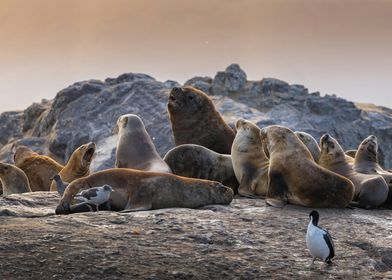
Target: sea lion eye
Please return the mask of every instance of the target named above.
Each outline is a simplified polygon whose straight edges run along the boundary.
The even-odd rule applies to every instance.
[[[188,97],[189,100],[192,100],[193,98],[192,94],[191,96],[190,94]]]

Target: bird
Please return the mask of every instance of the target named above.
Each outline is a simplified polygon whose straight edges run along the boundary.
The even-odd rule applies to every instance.
[[[99,205],[106,203],[106,206],[109,211],[110,209],[110,203],[107,202],[110,198],[112,192],[114,192],[113,188],[109,185],[106,184],[100,187],[94,187],[83,191],[77,194],[77,198],[83,200],[84,202],[82,203],[92,204],[96,206],[96,211],[99,211]]]
[[[66,188],[69,184],[62,181],[62,180],[59,174],[57,174],[50,178],[50,179],[55,181],[57,188],[58,193],[62,196]]]
[[[315,259],[319,259],[328,264],[332,264],[332,259],[335,255],[334,244],[331,236],[328,231],[318,226],[319,216],[319,212],[312,210],[309,215],[310,220],[307,231],[306,237],[306,241],[307,247],[313,257],[312,264],[314,264]]]

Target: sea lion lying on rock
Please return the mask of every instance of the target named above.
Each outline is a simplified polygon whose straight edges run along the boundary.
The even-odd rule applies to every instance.
[[[238,182],[233,170],[232,157],[229,155],[220,154],[202,146],[194,144],[183,144],[168,151],[164,158],[165,162],[169,165],[174,174],[181,176],[192,178],[203,179],[220,182],[224,185],[230,187],[236,194],[238,189]]]
[[[105,185],[110,185],[114,190],[109,201],[111,208],[116,211],[126,210],[133,211],[148,210],[175,207],[196,208],[211,204],[222,204],[226,205],[230,204],[233,198],[233,191],[229,188],[224,186],[218,182],[188,178],[178,176],[166,173],[147,172],[130,169],[119,168],[115,168],[98,172],[83,178],[78,179],[74,181],[67,187],[63,196],[59,204],[56,209],[56,214],[67,214],[72,213],[71,206],[71,202],[76,194],[82,190]]]

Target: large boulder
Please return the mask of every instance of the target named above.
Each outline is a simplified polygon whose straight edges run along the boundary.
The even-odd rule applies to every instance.
[[[174,81],[159,82],[146,74],[128,73],[115,78],[109,78],[104,81],[92,80],[76,83],[60,91],[53,100],[46,100],[32,105],[24,111],[16,112],[7,112],[0,115],[0,161],[12,161],[12,152],[16,145],[26,145],[39,152],[51,155],[61,162],[65,162],[75,148],[84,143],[94,140],[97,144],[97,153],[92,165],[92,170],[99,170],[114,166],[114,157],[117,138],[113,133],[117,118],[122,114],[133,113],[141,117],[161,156],[174,146],[170,123],[167,113],[167,98],[169,90],[174,86],[180,86]],[[210,94],[217,108],[229,124],[233,125],[236,119],[241,117],[251,120],[261,126],[280,124],[312,134],[317,139],[327,131],[339,140],[345,149],[355,149],[363,139],[371,133],[379,138],[380,148],[385,158],[385,167],[392,167],[392,109],[366,104],[357,104],[332,95],[321,96],[319,92],[309,93],[306,87],[297,84],[291,85],[278,79],[266,78],[259,81],[247,81],[245,72],[236,64],[232,64],[213,78],[209,77],[194,77],[184,84],[197,87]]]

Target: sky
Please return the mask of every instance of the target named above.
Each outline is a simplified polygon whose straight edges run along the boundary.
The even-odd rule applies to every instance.
[[[323,94],[333,94],[357,102],[365,102],[392,107],[391,79],[392,75],[392,0],[228,0],[58,0],[0,0],[0,112],[24,108],[44,98],[51,99],[60,90],[77,81],[115,77],[126,72],[146,73],[162,81],[170,79],[182,83],[195,75],[212,76],[232,63],[238,63],[247,74],[249,80],[259,80],[265,77],[273,77],[292,83],[305,85],[311,91],[319,91]]]

